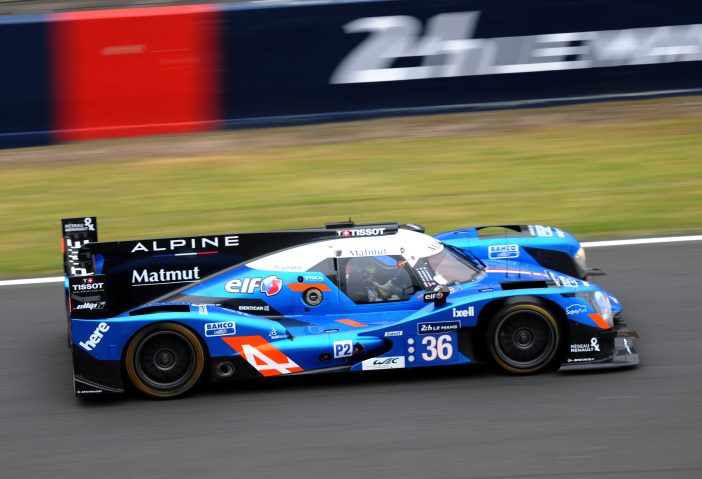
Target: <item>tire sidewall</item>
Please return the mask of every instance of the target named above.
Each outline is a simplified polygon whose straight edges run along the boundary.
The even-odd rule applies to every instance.
[[[528,302],[520,302],[520,303],[509,305],[500,309],[490,322],[485,336],[487,348],[494,363],[501,369],[513,374],[530,374],[539,372],[547,369],[553,365],[557,358],[558,354],[561,349],[561,335],[559,323],[552,311],[542,305]],[[536,313],[542,317],[553,335],[553,344],[548,354],[537,364],[528,368],[517,368],[505,362],[500,356],[496,350],[496,336],[498,328],[504,318],[518,311],[527,311],[532,313]]]
[[[124,367],[130,383],[139,392],[153,398],[174,398],[184,395],[193,389],[199,382],[205,369],[207,355],[201,340],[192,330],[178,323],[157,323],[146,327],[137,332],[130,341],[127,347],[124,358]],[[168,390],[155,388],[147,384],[142,380],[137,371],[136,356],[140,344],[153,333],[161,331],[177,333],[192,346],[194,353],[193,359],[195,366],[189,378],[177,387]]]

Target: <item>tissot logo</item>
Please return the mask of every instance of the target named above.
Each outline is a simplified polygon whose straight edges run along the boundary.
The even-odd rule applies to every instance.
[[[352,229],[348,229],[337,231],[337,235],[341,237],[351,237],[370,236],[374,236],[383,235],[386,229],[384,226],[379,228],[372,228]]]
[[[162,240],[156,240],[139,242],[131,248],[131,253],[142,252],[165,252],[174,251],[180,249],[204,250],[222,247],[234,247],[239,245],[239,235],[230,235],[228,236],[202,237],[196,238],[186,238]]]
[[[88,291],[100,291],[103,289],[104,283],[100,282],[100,283],[93,282],[91,277],[89,280],[84,280],[84,282],[80,284],[76,284],[72,285],[73,292]]]
[[[164,284],[175,283],[192,282],[200,279],[200,270],[197,266],[192,269],[180,270],[169,270],[161,269],[157,271],[150,271],[146,269],[132,271],[132,284],[136,286],[155,284]]]

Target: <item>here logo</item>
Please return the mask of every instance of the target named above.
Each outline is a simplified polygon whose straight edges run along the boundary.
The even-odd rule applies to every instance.
[[[108,324],[104,322],[100,322],[92,333],[87,341],[83,342],[84,341],[79,342],[79,345],[87,351],[92,351],[100,342],[104,336],[104,334],[111,328]]]

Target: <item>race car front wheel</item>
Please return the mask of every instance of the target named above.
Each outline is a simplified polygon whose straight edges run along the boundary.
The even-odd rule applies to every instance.
[[[488,349],[495,363],[504,370],[516,374],[526,374],[533,373],[546,369],[552,364],[560,346],[560,336],[558,324],[553,314],[546,308],[533,304],[524,303],[505,307],[497,313],[489,325],[487,332]]]
[[[205,367],[205,354],[202,344],[196,335],[186,327],[173,323],[159,323],[139,331],[130,342],[125,355],[125,369],[132,384],[141,392],[149,396],[159,398],[171,398],[185,394],[197,384]]]

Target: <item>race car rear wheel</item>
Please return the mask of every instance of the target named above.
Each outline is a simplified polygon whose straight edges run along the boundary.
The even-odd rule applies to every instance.
[[[139,331],[130,342],[125,355],[125,369],[132,384],[141,392],[149,396],[159,398],[170,398],[180,396],[188,392],[198,383],[205,366],[205,351],[199,339],[189,328],[173,323],[159,323]]]
[[[497,365],[504,370],[516,374],[526,374],[533,373],[546,369],[552,364],[560,346],[560,336],[558,322],[552,313],[546,308],[533,304],[524,303],[509,306],[504,308],[497,313],[489,325],[487,332],[487,343],[490,354]]]

